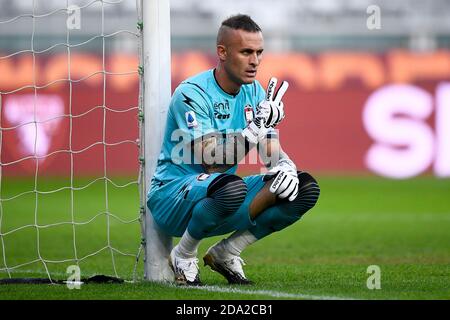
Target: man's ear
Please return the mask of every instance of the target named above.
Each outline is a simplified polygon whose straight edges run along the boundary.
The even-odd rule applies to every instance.
[[[217,54],[219,58],[221,61],[225,61],[227,56],[227,51],[225,46],[223,45],[217,45]]]

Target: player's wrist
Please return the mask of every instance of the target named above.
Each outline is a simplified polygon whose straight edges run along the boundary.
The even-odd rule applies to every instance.
[[[297,171],[297,168],[294,162],[290,159],[286,157],[287,158],[283,158],[279,159],[276,165],[277,166],[283,168],[284,168],[287,170]]]
[[[252,122],[251,122],[244,128],[242,132],[242,136],[248,141],[253,144],[256,144],[258,141],[258,129],[254,123]]]
[[[263,123],[259,123],[259,127],[255,121],[251,121],[244,129],[242,132],[242,134],[246,140],[253,144],[256,144],[263,139],[268,130],[265,128]]]

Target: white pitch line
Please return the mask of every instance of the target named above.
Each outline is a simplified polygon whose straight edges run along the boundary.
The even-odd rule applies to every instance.
[[[315,295],[301,294],[282,292],[269,290],[246,290],[235,288],[227,288],[216,286],[202,285],[204,286],[185,286],[181,287],[171,283],[172,284],[168,284],[169,287],[187,290],[195,289],[198,290],[202,290],[211,292],[230,293],[234,293],[250,295],[262,295],[277,298],[307,299],[308,300],[355,300],[355,298],[346,297],[326,296]],[[47,274],[43,272],[38,272],[31,270],[20,270],[21,273]],[[51,274],[62,276],[67,276],[67,274],[61,273],[53,273]],[[19,271],[16,272],[19,273]]]
[[[293,298],[297,299],[320,300],[355,300],[355,298],[344,297],[326,296],[313,295],[303,294],[299,294],[282,292],[267,290],[245,290],[234,288],[226,288],[215,286],[209,286],[195,286],[181,287],[187,289],[192,289],[203,290],[211,292],[234,293],[242,294],[255,295],[263,295],[272,297],[277,298]]]

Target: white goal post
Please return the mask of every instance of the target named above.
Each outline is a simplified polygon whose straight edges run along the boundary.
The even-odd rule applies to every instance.
[[[151,178],[155,170],[161,146],[165,128],[167,111],[171,96],[171,57],[170,34],[170,0],[143,0],[143,46],[144,102],[144,123],[143,127],[145,170],[143,182],[144,194],[147,195]],[[154,222],[150,211],[146,205],[146,197],[144,196],[142,205],[145,211],[145,253],[144,278],[151,281],[173,281],[173,274],[168,265],[168,258],[172,245],[172,238],[162,232]]]

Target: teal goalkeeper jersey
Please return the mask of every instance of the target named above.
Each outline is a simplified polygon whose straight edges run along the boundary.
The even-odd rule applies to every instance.
[[[228,94],[219,86],[214,76],[214,68],[189,78],[181,83],[176,89],[172,97],[168,111],[166,127],[161,152],[159,156],[156,170],[154,175],[153,182],[161,182],[166,183],[176,178],[191,174],[205,173],[203,166],[195,162],[190,144],[193,140],[210,133],[219,133],[241,132],[253,118],[258,104],[265,96],[265,91],[257,80],[250,84],[241,86],[239,93],[235,95]],[[236,173],[237,164],[226,172],[230,173]]]

